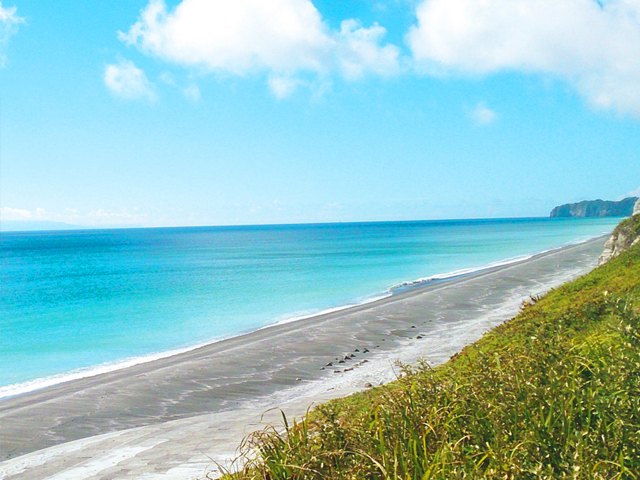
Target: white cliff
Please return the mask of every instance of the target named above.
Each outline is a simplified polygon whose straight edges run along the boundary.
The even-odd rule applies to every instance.
[[[605,244],[603,252],[599,258],[598,265],[602,265],[622,252],[631,246],[640,243],[640,237],[635,234],[633,229],[625,228],[626,221],[618,226]],[[640,214],[640,199],[638,199],[634,206],[632,217],[633,218]]]

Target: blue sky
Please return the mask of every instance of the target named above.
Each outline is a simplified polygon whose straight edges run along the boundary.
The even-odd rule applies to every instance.
[[[0,212],[3,220],[51,220],[83,225],[133,225],[158,226],[544,216],[557,204],[586,199],[618,199],[640,190],[640,5],[637,0],[611,0],[601,5],[591,0],[407,0],[334,2],[327,0],[195,0],[99,2],[4,0],[0,4]]]

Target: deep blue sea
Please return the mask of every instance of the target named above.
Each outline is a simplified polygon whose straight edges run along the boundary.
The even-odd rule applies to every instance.
[[[0,397],[35,389],[67,379],[112,369],[322,311],[370,301],[414,281],[470,271],[570,244],[610,232],[621,219],[537,219],[396,222],[274,226],[131,229],[8,233],[0,233]]]

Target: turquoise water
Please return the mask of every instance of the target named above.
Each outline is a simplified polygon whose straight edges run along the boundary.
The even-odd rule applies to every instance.
[[[129,362],[251,331],[273,323],[382,297],[404,283],[461,270],[477,269],[495,263],[544,251],[610,232],[620,219],[519,219],[233,227],[97,230],[54,232],[0,233],[0,397],[56,383],[74,374],[82,376]]]

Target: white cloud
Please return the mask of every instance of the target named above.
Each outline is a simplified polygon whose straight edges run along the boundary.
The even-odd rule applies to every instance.
[[[399,49],[392,45],[379,45],[386,30],[376,24],[368,29],[351,20],[344,22],[340,31],[332,31],[326,24],[310,0],[236,0],[229,2],[222,0],[184,0],[169,12],[164,0],[151,0],[136,23],[125,33],[119,32],[120,39],[145,53],[173,63],[222,73],[240,75],[256,72],[267,72],[269,85],[274,94],[281,97],[289,95],[299,82],[294,78],[302,72],[326,75],[338,70],[350,79],[360,77],[368,72],[386,75],[399,71],[398,63]]]
[[[268,83],[269,87],[272,92],[277,98],[282,99],[287,97],[291,95],[299,84],[303,83],[299,80],[288,76],[270,75],[268,79]]]
[[[479,125],[487,125],[491,123],[497,119],[497,115],[496,112],[489,108],[481,101],[473,110],[470,115],[473,120]]]
[[[409,31],[407,40],[418,63],[427,68],[450,70],[469,73],[484,74],[507,70],[514,70],[554,76],[569,82],[594,106],[640,116],[640,2],[636,0],[609,0],[600,4],[593,0],[424,0],[417,9],[418,24]]]
[[[389,76],[399,73],[399,48],[391,44],[381,47],[380,43],[386,33],[386,29],[376,24],[369,28],[363,28],[361,24],[355,20],[344,20],[341,25],[339,40],[338,60],[346,78],[356,79],[369,72],[384,76]]]
[[[7,221],[41,220],[47,219],[47,213],[43,208],[38,208],[34,211],[27,210],[8,207],[2,207],[0,210],[0,219]]]
[[[122,211],[116,212],[104,209],[91,210],[87,213],[77,213],[71,216],[66,216],[64,220],[74,224],[93,226],[127,226],[136,226],[145,223],[148,219],[148,214],[139,212],[135,207],[132,211]]]
[[[0,41],[6,41],[9,37],[17,32],[18,25],[24,22],[24,19],[18,16],[16,7],[3,7],[0,1]]]
[[[154,85],[150,83],[144,71],[138,68],[129,60],[122,59],[116,64],[111,64],[106,66],[104,80],[107,87],[117,96],[127,99],[147,99],[153,101],[157,98],[153,89]]]
[[[17,33],[19,24],[24,23],[24,19],[18,16],[16,7],[3,7],[0,1],[0,47],[1,49],[10,37]],[[0,66],[4,66],[5,60],[4,54],[0,52]]]
[[[265,68],[283,72],[291,72],[299,69],[320,70],[329,53],[332,41],[327,35],[319,13],[309,0],[237,0],[230,2],[219,0],[184,0],[170,13],[163,0],[152,0],[143,11],[139,21],[131,27],[128,33],[121,33],[120,38],[130,44],[135,45],[143,51],[183,65],[198,65],[211,69],[221,69],[240,74],[256,68]]]

